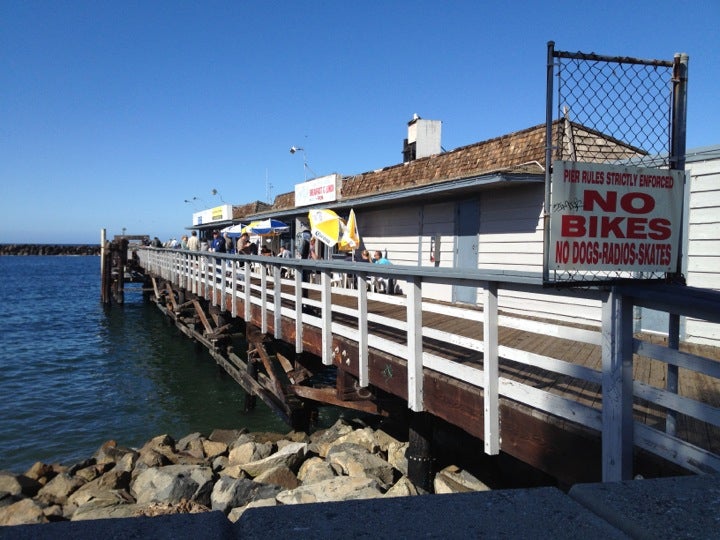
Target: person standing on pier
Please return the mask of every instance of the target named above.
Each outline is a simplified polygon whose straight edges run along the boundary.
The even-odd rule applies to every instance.
[[[210,247],[210,251],[220,253],[226,253],[226,247],[225,242],[223,238],[218,231],[213,231],[213,239]]]
[[[193,251],[198,251],[199,249],[199,240],[197,235],[197,231],[193,230],[190,237],[188,238],[187,243],[188,250]]]

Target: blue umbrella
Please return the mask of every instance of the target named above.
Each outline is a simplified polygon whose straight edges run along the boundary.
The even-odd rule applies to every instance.
[[[235,237],[240,236],[244,227],[243,223],[239,223],[224,228],[219,232],[226,234],[231,237]]]
[[[273,235],[277,235],[289,231],[290,226],[280,221],[274,219],[268,218],[269,219],[254,221],[242,228],[242,233],[248,232],[247,234],[264,236]]]

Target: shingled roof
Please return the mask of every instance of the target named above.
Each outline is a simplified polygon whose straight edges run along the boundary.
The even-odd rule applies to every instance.
[[[414,187],[503,172],[514,173],[543,174],[545,158],[545,123],[537,126],[478,143],[458,148],[449,152],[420,159],[343,179],[341,195],[343,199],[354,198],[379,193],[397,191]],[[642,151],[601,133],[572,122],[561,120],[553,123],[553,141],[559,141],[558,146],[563,152],[556,155],[556,159],[572,159],[580,161],[610,161],[646,154]]]
[[[267,211],[273,208],[273,205],[259,201],[254,201],[254,202],[241,205],[233,205],[233,220],[241,220],[259,213]]]
[[[456,180],[500,173],[544,174],[545,152],[545,123],[536,126],[488,140],[457,148],[451,151],[343,178],[340,195],[341,200],[353,199],[383,193],[388,193]],[[554,159],[566,159],[590,162],[607,162],[645,155],[644,151],[602,133],[564,119],[553,122],[552,137],[555,147]],[[294,209],[294,191],[276,196],[271,211]]]

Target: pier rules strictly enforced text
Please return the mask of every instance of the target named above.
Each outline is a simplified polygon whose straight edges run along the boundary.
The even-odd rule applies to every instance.
[[[658,169],[567,161],[555,161],[553,167],[551,191],[549,265],[550,270],[610,270],[634,272],[675,272],[677,263],[684,191],[684,172]]]

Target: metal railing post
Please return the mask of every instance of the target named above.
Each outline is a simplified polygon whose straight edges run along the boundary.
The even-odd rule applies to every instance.
[[[632,478],[633,438],[633,364],[632,303],[613,287],[603,300],[602,311],[602,482],[627,480]]]

